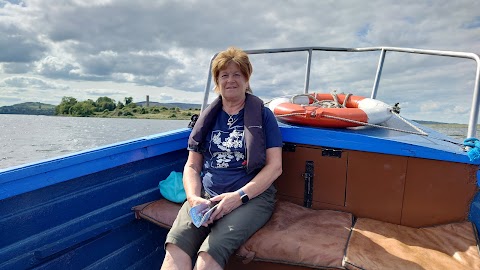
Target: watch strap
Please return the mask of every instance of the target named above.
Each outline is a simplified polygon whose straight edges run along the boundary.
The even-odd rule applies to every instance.
[[[238,192],[240,196],[241,200],[243,204],[247,203],[249,200],[249,196],[241,189],[239,189]]]
[[[240,188],[237,192],[239,193],[240,197],[242,197],[247,194],[241,189]]]

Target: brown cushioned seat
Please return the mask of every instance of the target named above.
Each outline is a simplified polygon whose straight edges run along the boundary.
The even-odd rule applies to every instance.
[[[347,269],[363,269],[367,270],[376,269],[480,269],[480,259],[477,244],[476,231],[472,223],[468,222],[455,223],[425,228],[413,228],[360,217],[355,224],[348,245],[344,262]]]
[[[182,205],[180,204],[174,203],[164,199],[159,200],[147,203],[133,207],[132,209],[135,213],[135,217],[138,219],[142,218],[147,220],[162,227],[169,229],[171,228],[173,224]]]
[[[353,218],[352,214],[343,212],[328,210],[312,210],[286,201],[278,201],[271,219],[245,243],[238,249],[237,254],[246,263],[252,260],[303,266],[322,269],[326,268],[343,269],[342,261],[350,232]],[[165,228],[171,227],[181,206],[163,199],[133,207],[137,218],[143,218]],[[244,266],[248,270],[248,265]]]
[[[288,202],[282,201],[278,201],[274,212],[267,224],[254,234],[238,251],[237,255],[243,256],[248,260],[255,260],[304,266],[321,269],[328,268],[334,268],[343,269],[342,264],[344,253],[350,233],[353,219],[352,214],[344,212],[329,210],[313,210]]]

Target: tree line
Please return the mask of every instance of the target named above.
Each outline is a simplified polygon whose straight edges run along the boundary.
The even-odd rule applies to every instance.
[[[133,102],[133,97],[125,97],[123,102],[120,101],[116,102],[115,100],[108,97],[99,97],[96,101],[89,99],[82,101],[78,101],[77,98],[64,96],[62,99],[60,104],[55,107],[55,115],[64,115],[85,117],[92,116],[115,117],[131,117],[140,114],[166,114],[166,118],[180,118],[189,119],[193,112],[181,112],[179,107],[172,108],[168,108],[164,106],[160,107],[147,107],[139,106]],[[197,109],[188,109],[191,111]]]
[[[109,112],[124,108],[126,106],[133,108],[137,106],[133,101],[133,97],[125,97],[125,103],[120,102],[119,100],[116,104],[115,100],[108,97],[100,97],[95,101],[88,99],[84,101],[79,101],[73,97],[69,97],[65,96],[62,99],[60,104],[55,107],[55,114],[58,115],[84,116],[89,116],[93,115],[97,112]]]

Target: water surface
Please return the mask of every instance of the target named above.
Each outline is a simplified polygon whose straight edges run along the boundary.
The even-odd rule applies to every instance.
[[[190,121],[187,120],[167,120],[112,118],[92,118],[22,115],[12,115],[0,114],[0,169],[60,156],[105,145],[186,127]]]

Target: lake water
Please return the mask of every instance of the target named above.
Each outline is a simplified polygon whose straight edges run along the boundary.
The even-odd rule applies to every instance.
[[[21,115],[10,115],[0,114],[0,169],[6,168],[60,156],[105,145],[163,132],[187,127],[189,120],[166,120],[111,118],[91,118]],[[434,125],[430,127],[460,140],[465,138],[467,131],[466,125]]]
[[[12,115],[0,114],[0,169],[60,156],[105,145],[163,132],[187,127],[189,120],[165,120],[143,119],[109,118],[91,118],[69,117],[22,115]]]

